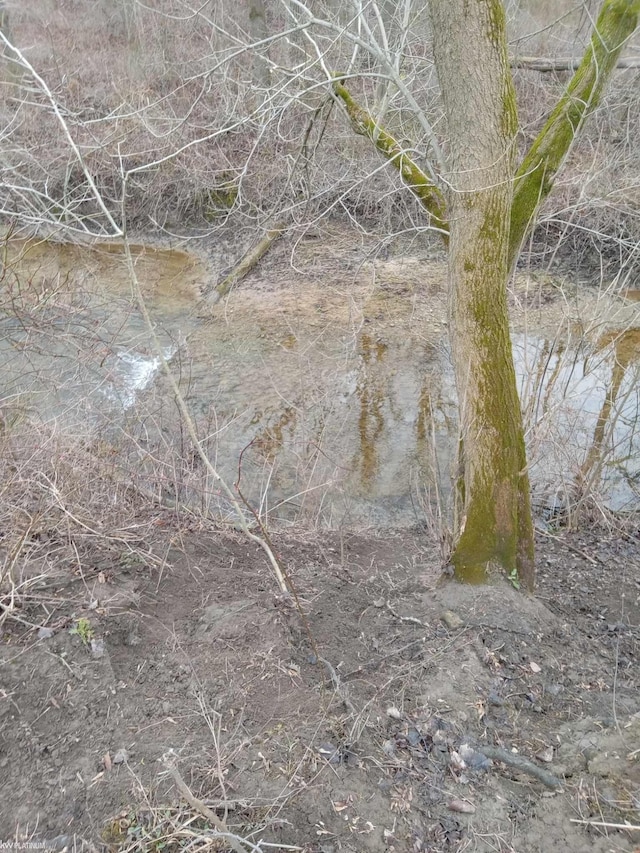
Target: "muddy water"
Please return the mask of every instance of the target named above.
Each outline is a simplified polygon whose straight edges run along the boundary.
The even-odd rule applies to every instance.
[[[134,302],[122,248],[114,243],[89,247],[38,240],[13,240],[5,242],[0,256],[2,267],[0,358],[3,364],[3,401],[44,419],[55,417],[78,424],[110,411],[116,414],[134,404],[138,393],[151,385],[160,364],[149,343],[149,335]],[[151,310],[168,357],[177,351],[182,318],[190,313],[208,273],[203,263],[187,252],[132,246],[135,267],[145,296],[150,299]]]
[[[589,497],[615,511],[629,511],[638,508],[640,501],[640,435],[638,427],[640,404],[640,328],[632,327],[624,329],[613,329],[586,338],[580,329],[573,340],[556,340],[516,337],[514,344],[515,358],[528,431],[527,439],[534,495],[538,495],[537,504],[543,516],[552,517],[555,512],[564,512],[581,499]]]
[[[209,275],[205,264],[188,252],[136,246],[134,252],[137,273],[157,332],[213,461],[230,483],[240,478],[242,490],[263,513],[324,524],[406,525],[422,521],[439,492],[446,498],[456,440],[455,396],[446,340],[445,271],[441,263],[410,261],[365,266],[345,284],[340,266],[307,276],[288,274],[266,286],[255,280],[204,317],[197,307]],[[185,445],[171,394],[131,293],[121,248],[115,245],[83,248],[51,242],[9,242],[4,256],[2,337],[3,407],[100,435],[131,461],[133,447],[154,492],[227,510]],[[628,509],[637,504],[636,479],[640,474],[635,365],[640,355],[640,331],[578,333],[564,319],[554,302],[534,323],[515,317],[515,357],[526,420],[534,490],[541,514],[549,516],[575,498],[576,487],[596,489],[612,507]],[[611,316],[620,300],[611,296]]]

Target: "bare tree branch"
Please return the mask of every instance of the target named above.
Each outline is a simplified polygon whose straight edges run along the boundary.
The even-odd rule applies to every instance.
[[[444,198],[440,190],[410,156],[408,151],[390,134],[381,128],[370,114],[357,104],[343,83],[335,80],[333,87],[335,93],[343,103],[347,113],[356,132],[367,136],[379,150],[399,172],[409,189],[419,200],[430,216],[434,227],[441,232],[446,244],[448,237],[448,225],[446,219]]]

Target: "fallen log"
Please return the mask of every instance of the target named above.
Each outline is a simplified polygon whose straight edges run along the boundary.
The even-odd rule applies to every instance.
[[[552,72],[567,72],[576,71],[582,60],[578,58],[557,58],[551,59],[532,57],[514,57],[510,59],[510,64],[512,68],[517,68],[545,73]],[[619,59],[615,67],[621,69],[640,68],[640,59],[630,59]]]
[[[232,288],[249,274],[271,247],[287,230],[287,222],[279,221],[267,231],[260,241],[249,249],[238,263],[225,276],[203,300],[207,305],[211,306],[216,304],[229,293]]]

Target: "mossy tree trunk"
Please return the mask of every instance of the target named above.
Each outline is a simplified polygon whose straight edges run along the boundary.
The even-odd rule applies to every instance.
[[[449,148],[446,180],[449,188],[449,321],[455,375],[459,401],[462,455],[459,490],[460,504],[460,530],[452,559],[457,577],[468,582],[484,582],[493,565],[533,587],[533,534],[522,420],[512,354],[506,296],[509,273],[509,242],[517,120],[515,93],[508,62],[504,10],[500,0],[431,0],[430,9],[434,38],[434,55],[448,126]]]
[[[517,123],[514,89],[507,58],[504,13],[502,0],[431,0],[429,6],[434,42],[434,55],[448,124],[449,158],[445,194],[409,155],[403,146],[353,99],[345,83],[337,79],[332,86],[356,132],[368,136],[376,147],[398,170],[408,188],[417,196],[450,249],[450,331],[460,409],[459,537],[452,559],[458,579],[481,583],[497,565],[532,590],[535,578],[531,508],[521,410],[516,387],[505,291],[523,241],[534,222],[540,204],[552,190],[555,178],[583,122],[598,104],[626,42],[638,26],[640,0],[604,0],[590,44],[567,89],[516,170],[514,143]]]

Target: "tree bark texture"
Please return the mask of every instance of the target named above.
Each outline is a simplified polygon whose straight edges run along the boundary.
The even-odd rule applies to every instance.
[[[337,79],[333,84],[334,93],[342,102],[355,132],[368,137],[374,145],[390,162],[398,171],[406,185],[419,200],[431,219],[431,224],[440,231],[446,246],[448,242],[448,227],[445,217],[445,200],[441,191],[418,165],[400,143],[380,125],[370,113],[356,102],[344,84]]]
[[[460,532],[452,560],[457,578],[470,582],[484,582],[494,565],[532,589],[534,581],[533,534],[522,419],[513,363],[506,296],[509,273],[509,239],[517,118],[515,95],[507,57],[504,10],[500,0],[431,0],[430,7],[434,44],[434,54],[448,125],[449,146],[448,187],[450,238],[449,271],[449,324],[455,375],[459,401],[462,457],[459,487],[460,507]]]

